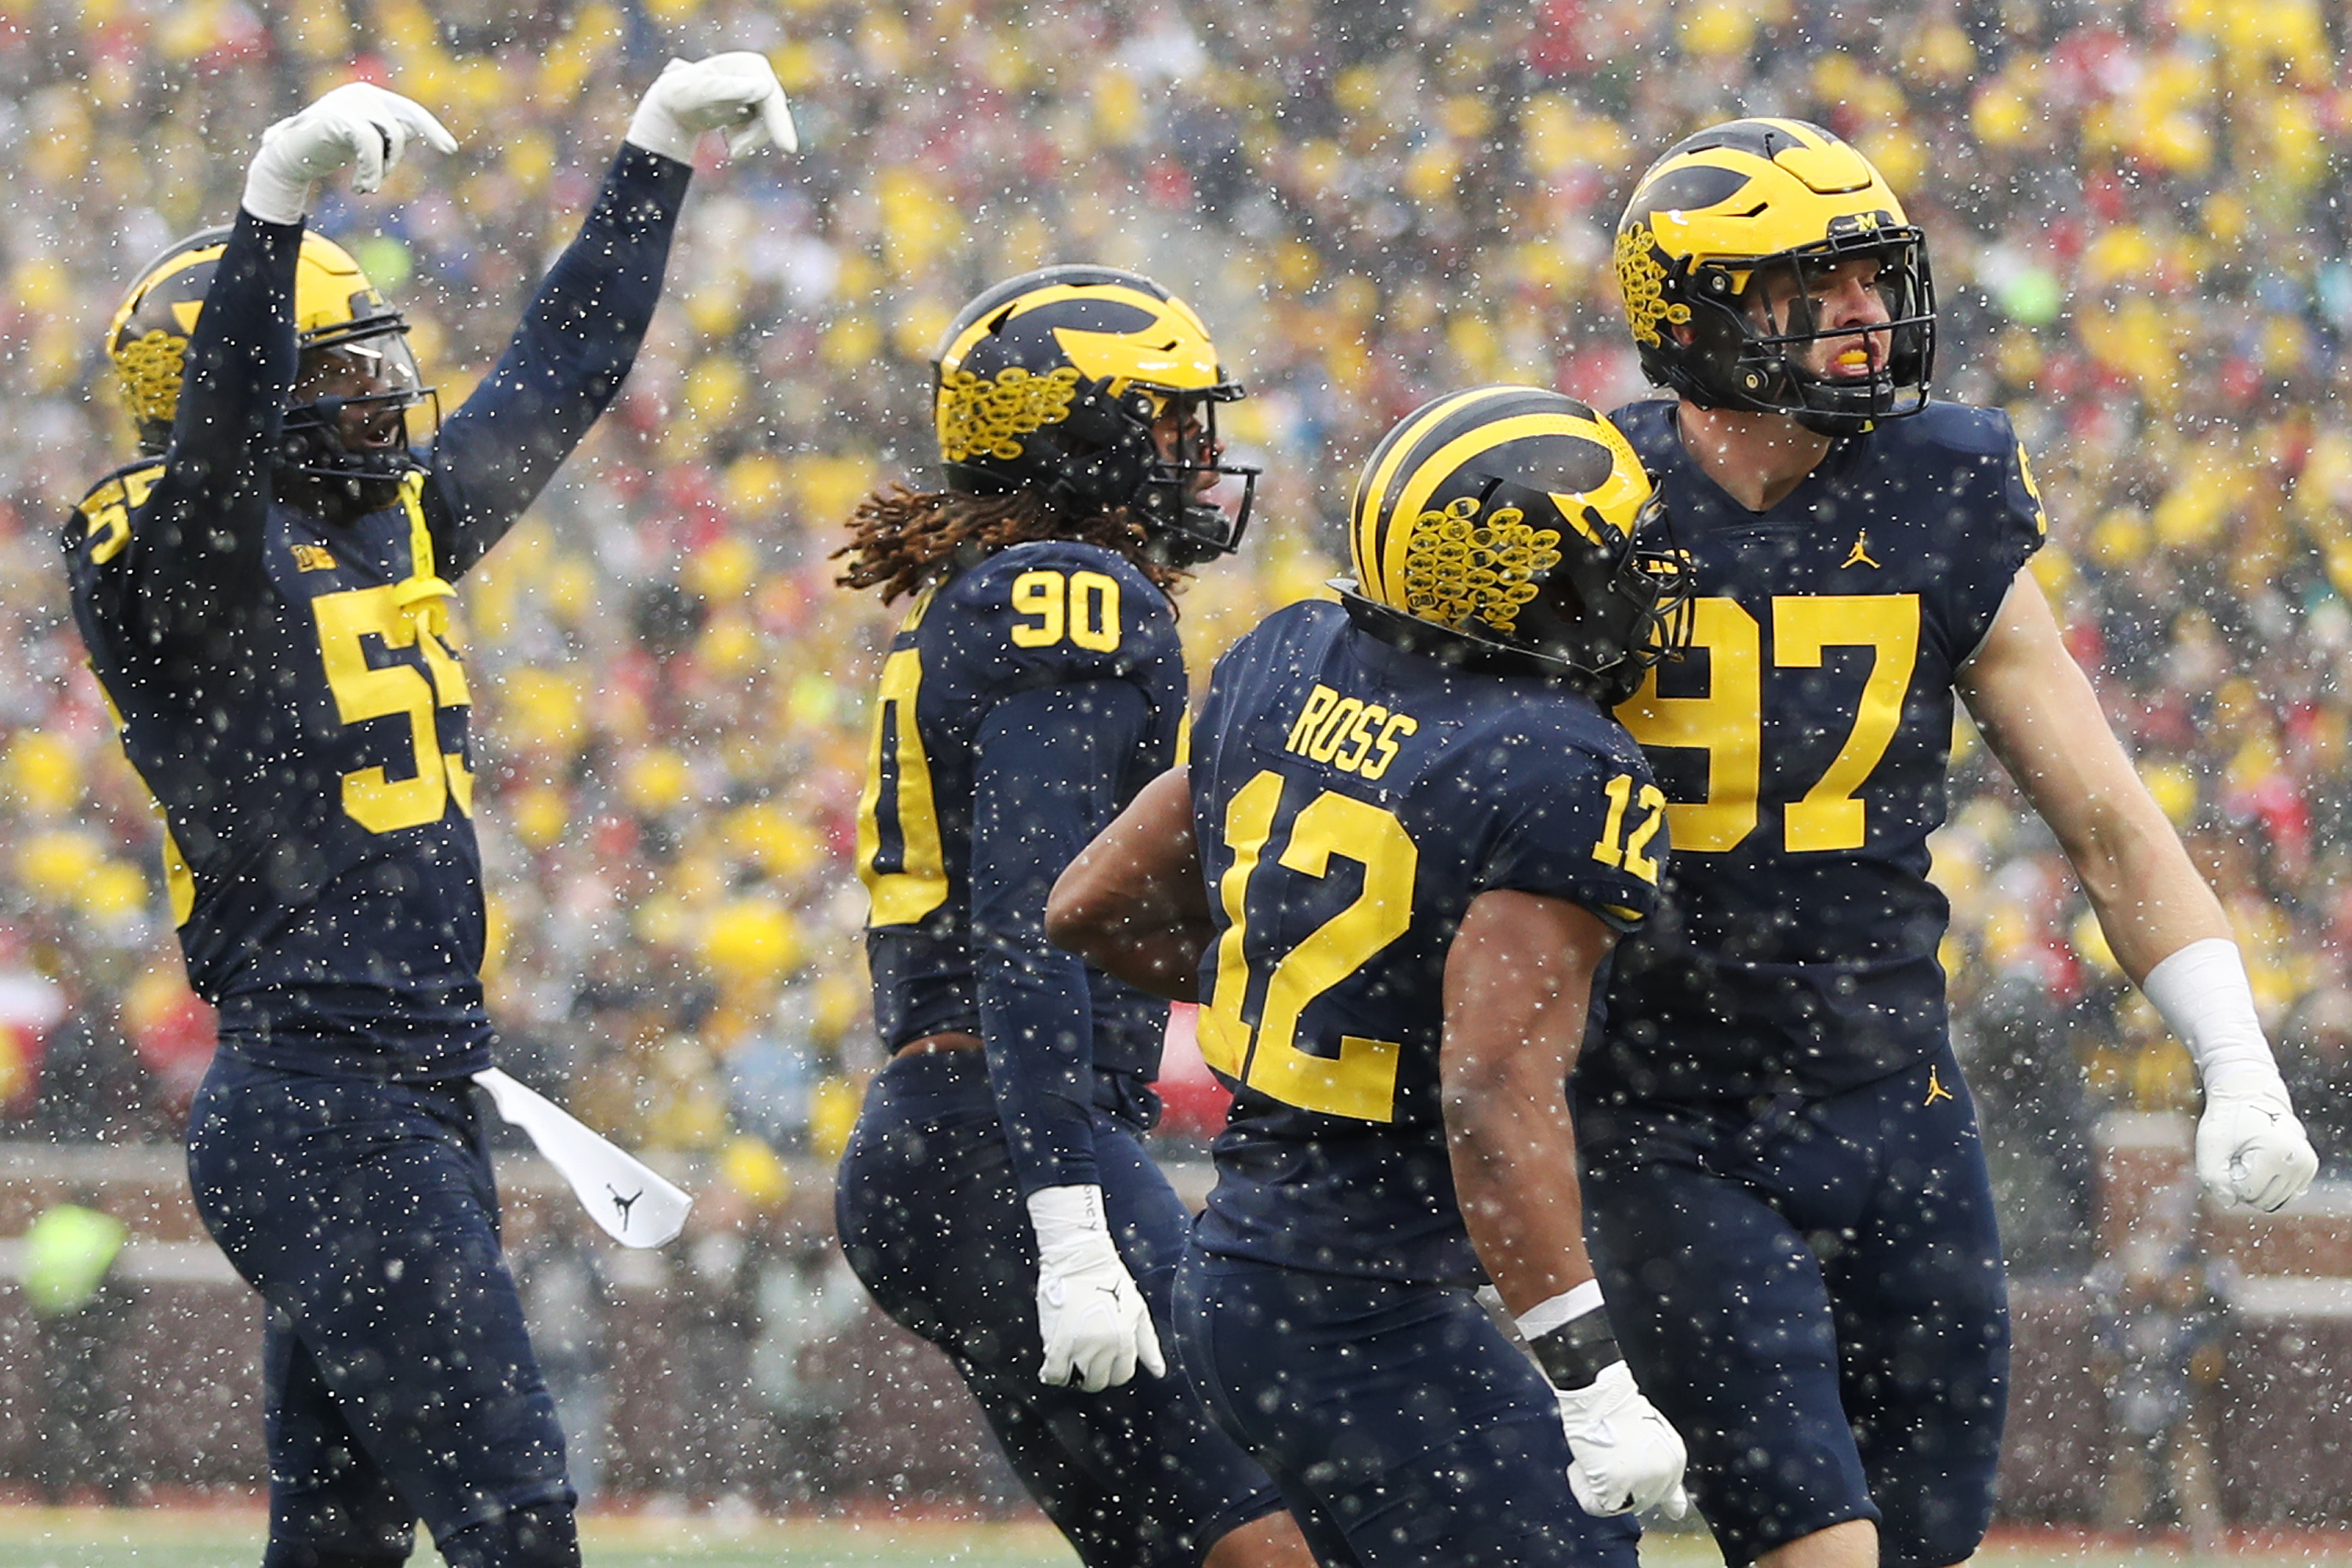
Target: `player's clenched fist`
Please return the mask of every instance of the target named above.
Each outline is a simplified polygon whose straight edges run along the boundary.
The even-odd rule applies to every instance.
[[[2220,1200],[2273,1213],[2306,1190],[2316,1173],[2317,1157],[2276,1072],[2267,1074],[2246,1072],[2238,1082],[2208,1083],[2205,1110],[2195,1131],[2195,1164],[2202,1184]]]
[[[1572,1495],[1586,1512],[1602,1516],[1659,1507],[1677,1520],[1687,1512],[1688,1501],[1681,1483],[1686,1458],[1684,1441],[1635,1386],[1629,1368],[1621,1360],[1605,1368],[1592,1383],[1580,1388],[1554,1390],[1574,1461],[1569,1476]]]

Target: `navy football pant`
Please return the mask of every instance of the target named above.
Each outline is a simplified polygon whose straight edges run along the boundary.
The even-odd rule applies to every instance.
[[[1178,1270],[1176,1351],[1215,1419],[1269,1468],[1321,1564],[1340,1568],[1634,1568],[1639,1528],[1632,1514],[1596,1519],[1574,1502],[1567,1479],[1571,1458],[1551,1386],[1468,1290],[1326,1275],[1205,1254],[1194,1247]]]
[[[561,1430],[529,1343],[517,1291],[500,1253],[491,1166],[470,1084],[412,1085],[323,1079],[247,1066],[217,1055],[191,1110],[187,1159],[197,1209],[216,1243],[268,1304],[263,1359],[271,1484],[271,1564],[397,1563],[411,1552],[415,1521],[422,1516],[451,1568],[565,1568],[579,1563]]]
[[[1680,1103],[1577,1107],[1587,1227],[1615,1333],[1643,1389],[1687,1441],[1689,1488],[1733,1568],[1792,1540],[1850,1519],[1876,1519],[1887,1568],[1939,1568],[1973,1553],[1989,1524],[2006,1404],[2010,1323],[1993,1205],[1973,1108],[1949,1048],[1911,1069],[1829,1099],[1784,1098],[1765,1107]]]
[[[836,1186],[837,1229],[850,1265],[886,1314],[945,1352],[969,1386],[1024,1485],[1092,1568],[1191,1568],[1226,1532],[1282,1506],[1265,1474],[1210,1422],[1172,1363],[1164,1379],[1140,1370],[1127,1384],[1095,1394],[1040,1383],[1043,1346],[1035,1318],[1036,1248],[979,1050],[919,1055],[892,1061],[874,1082],[841,1166]],[[1093,1135],[1111,1231],[1167,1348],[1171,1281],[1189,1221],[1183,1207],[1127,1124],[1097,1110]]]

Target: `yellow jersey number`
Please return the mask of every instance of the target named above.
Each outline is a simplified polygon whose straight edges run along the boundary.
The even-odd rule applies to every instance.
[[[1040,569],[1020,573],[1013,583],[1009,602],[1016,618],[1010,635],[1015,646],[1025,648],[1051,647],[1066,639],[1077,647],[1097,652],[1116,651],[1121,640],[1120,584],[1108,574],[1087,569],[1066,574],[1058,570]]]
[[[1379,1122],[1392,1121],[1401,1047],[1397,1042],[1342,1036],[1336,1058],[1299,1049],[1296,1036],[1302,1013],[1316,998],[1359,969],[1410,928],[1418,848],[1392,812],[1331,791],[1319,794],[1291,817],[1285,843],[1270,869],[1264,864],[1283,794],[1283,775],[1263,770],[1234,794],[1225,815],[1222,836],[1234,857],[1216,889],[1224,916],[1213,992],[1198,1017],[1198,1043],[1208,1064],[1267,1097],[1309,1110]],[[1280,956],[1266,981],[1255,1030],[1242,1015],[1254,978],[1246,949],[1248,903],[1254,879],[1284,872],[1308,879],[1324,879],[1336,854],[1362,867],[1362,886],[1356,898]]]
[[[313,601],[323,667],[343,723],[404,714],[408,718],[414,761],[409,778],[392,779],[383,766],[352,771],[341,778],[345,814],[371,832],[380,834],[438,821],[454,797],[461,815],[471,816],[473,781],[462,753],[439,751],[436,709],[467,706],[470,700],[462,668],[442,642],[397,600],[397,584],[326,594]],[[417,647],[425,668],[408,662],[372,665],[365,644],[373,637],[388,648]]]
[[[1868,647],[1874,656],[1851,727],[1830,765],[1801,799],[1784,807],[1783,847],[1789,852],[1852,850],[1868,841],[1867,803],[1859,796],[1899,729],[1905,700],[1918,661],[1921,616],[1917,595],[1776,596],[1770,605],[1773,668],[1820,668],[1830,647]],[[1700,697],[1660,697],[1655,671],[1615,715],[1643,746],[1700,749],[1708,754],[1706,798],[1666,806],[1672,843],[1678,852],[1722,853],[1734,849],[1754,831],[1759,819],[1764,670],[1762,629],[1756,616],[1732,598],[1708,597],[1696,600],[1691,646],[1708,655],[1709,691]]]
[[[81,504],[90,560],[95,564],[104,564],[121,552],[130,541],[130,512],[144,504],[165,468],[159,463],[130,471],[100,487]]]
[[[922,677],[919,648],[908,646],[889,654],[884,663],[870,736],[866,780],[858,805],[856,866],[871,903],[871,923],[877,927],[918,923],[947,900],[949,885],[929,761],[916,720]],[[902,637],[919,627],[936,591],[927,588],[916,600],[899,631]],[[894,865],[884,865],[886,828],[898,845]]]

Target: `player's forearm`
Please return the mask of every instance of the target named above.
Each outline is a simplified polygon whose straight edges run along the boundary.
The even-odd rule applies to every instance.
[[[1055,945],[1079,956],[1094,967],[1147,993],[1173,1001],[1198,1001],[1200,963],[1215,934],[1209,921],[1106,892],[1086,899],[1076,894],[1065,900],[1067,879],[1057,884],[1046,911],[1046,933]]]
[[[1119,683],[1088,682],[1024,690],[999,702],[978,730],[974,762],[970,888],[973,959],[990,1070],[1023,1190],[1094,1181],[1090,1112],[1094,1079],[1093,995],[1083,963],[1047,942],[1045,921],[1050,889],[1111,815],[1119,759],[1139,743],[1143,708],[1133,689]]]
[[[1449,949],[1444,980],[1444,1024],[1439,1060],[1442,1104],[1457,1201],[1471,1243],[1508,1309],[1517,1314],[1592,1278],[1583,1241],[1572,1122],[1566,1099],[1566,1081],[1583,1036],[1594,970],[1614,939],[1590,914],[1559,900],[1495,889],[1474,900]]]
[[[2163,959],[2196,941],[2230,935],[2226,916],[2164,814],[2139,779],[2119,744],[2102,730],[2081,747],[2086,754],[2066,764],[2071,771],[2056,780],[2041,772],[2026,793],[2059,840],[2119,965],[2137,984]]]
[[[2156,818],[2135,832],[2116,836],[2107,852],[2076,862],[2077,874],[2119,966],[2137,984],[2161,961],[2193,942],[2210,938],[2231,939],[2231,929],[2222,907],[2151,800],[2145,810]]]
[[[1037,934],[987,933],[974,930],[974,954],[982,1038],[991,1083],[1009,1144],[1017,1182],[1024,1193],[1048,1187],[1097,1182],[1090,1110],[1093,1091],[1091,1000],[1082,965],[1076,958],[1051,951]]]
[[[1153,779],[1117,818],[1082,850],[1055,882],[1045,918],[1049,940],[1103,971],[1153,994],[1178,1001],[1198,1001],[1200,963],[1215,937],[1192,825],[1188,770],[1180,765]]]
[[[1096,1182],[1090,1115],[1093,1083],[1092,996],[1083,963],[1047,942],[1043,921],[1047,891],[1055,871],[1075,853],[1083,818],[1053,806],[1048,781],[1034,775],[1012,733],[1029,728],[1017,707],[1005,714],[1010,730],[984,725],[974,782],[974,837],[970,874],[971,955],[988,1070],[1022,1191]],[[1050,755],[1067,748],[1053,726],[1040,726],[1034,751]]]
[[[636,356],[659,300],[676,222],[690,176],[689,168],[639,148],[624,146],[578,235],[551,268],[499,360],[477,391],[446,420],[435,446],[435,472],[456,526],[451,574],[470,565],[520,516],[616,395]]]
[[[1507,1309],[1517,1314],[1593,1277],[1583,1242],[1574,1142],[1560,1082],[1544,1084],[1524,1075],[1517,1082],[1505,1077],[1478,1086],[1451,1080],[1446,1084],[1445,1110],[1449,1156],[1459,1207],[1471,1242]]]
[[[138,565],[143,592],[204,620],[219,610],[218,598],[248,599],[258,574],[270,496],[269,452],[297,368],[296,344],[289,321],[302,226],[269,224],[241,211],[189,342],[166,468],[150,498],[148,518],[138,531]]]
[[[2161,958],[2195,940],[2228,932],[2220,905],[2190,861],[2177,835],[2094,709],[2077,716],[2072,746],[2050,747],[2042,734],[2021,747],[2014,731],[2002,736],[1996,749],[2026,797],[2053,832],[2079,880],[2120,965],[2137,983]]]

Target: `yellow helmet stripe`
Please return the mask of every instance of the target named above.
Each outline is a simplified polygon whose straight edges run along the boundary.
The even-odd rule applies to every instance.
[[[226,249],[226,239],[186,252],[142,279],[119,305],[110,328],[110,342],[118,337],[126,322],[141,303],[169,279],[200,265],[215,260]],[[184,321],[183,331],[189,329]]]
[[[1630,537],[1639,508],[1649,498],[1654,487],[1637,454],[1615,424],[1603,420],[1570,419],[1573,434],[1601,445],[1612,453],[1613,459],[1609,476],[1603,483],[1580,496],[1552,496],[1561,513],[1593,544],[1609,549],[1612,542],[1596,538],[1582,516],[1588,504],[1603,517],[1620,524]]]
[[[947,346],[939,362],[945,366],[960,365],[976,344],[990,335],[994,323],[1010,312],[1015,316],[1063,300],[1105,300],[1128,305],[1167,325],[1172,342],[1163,345],[1138,341],[1154,335],[1149,327],[1108,333],[1058,328],[1055,335],[1074,363],[1091,379],[1108,375],[1115,394],[1131,383],[1178,390],[1204,390],[1222,382],[1213,346],[1197,316],[1175,300],[1113,283],[1049,284],[1017,297],[973,321]]]
[[[1769,160],[1751,148],[1730,145],[1706,146],[1668,159],[1644,175],[1644,190],[1663,178],[1694,168],[1717,168],[1749,180],[1780,176],[1768,220],[1759,225],[1744,192],[1706,208],[1654,208],[1645,218],[1663,249],[1723,266],[1735,289],[1746,289],[1751,270],[1738,264],[1779,255],[1818,240],[1835,220],[1854,216],[1859,206],[1871,203],[1895,226],[1909,222],[1900,202],[1872,163],[1851,145],[1801,122],[1777,119],[1757,121],[1793,142]]]
[[[1448,417],[1478,401],[1522,390],[1515,388],[1478,387],[1448,396],[1430,405],[1416,420],[1397,431],[1379,466],[1360,486],[1351,529],[1358,568],[1373,580],[1360,584],[1366,594],[1384,604],[1402,604],[1401,596],[1389,589],[1390,568],[1379,530],[1382,515],[1403,518],[1405,526],[1391,531],[1399,560],[1411,532],[1409,515],[1381,506],[1381,500],[1423,438]]]

